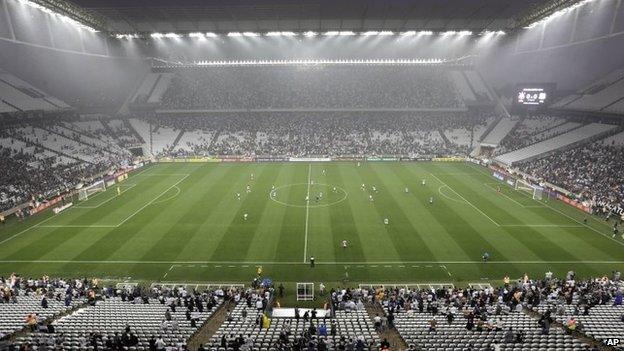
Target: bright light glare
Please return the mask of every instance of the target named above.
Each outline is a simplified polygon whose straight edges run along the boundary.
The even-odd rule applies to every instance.
[[[164,37],[169,38],[178,38],[182,36],[180,34],[169,32],[171,33],[166,33],[164,36]]]
[[[548,16],[538,21],[532,23],[525,27],[523,28],[527,29],[530,29],[540,24],[545,23],[553,19],[572,11],[594,0],[583,0],[581,1],[576,3],[568,7],[555,12]]]
[[[226,35],[229,37],[241,37],[242,35],[242,33],[238,32],[230,32]]]
[[[407,31],[400,34],[403,36],[412,36],[416,35],[416,31]]]
[[[266,33],[266,36],[295,36],[296,34],[296,33],[289,31],[273,31],[275,32],[270,32]]]
[[[194,33],[189,33],[188,36],[192,38],[204,38],[205,36],[205,34],[200,32],[192,32]]]
[[[255,37],[259,36],[259,34],[254,32],[242,32],[243,36],[248,37]]]
[[[206,35],[204,36],[214,38],[218,37],[219,36],[215,33],[211,32],[208,32],[204,34]]]
[[[313,37],[319,34],[313,31],[308,31],[302,34],[306,37]]]
[[[114,36],[118,39],[132,39],[139,38],[139,35],[137,34],[117,34]]]
[[[164,34],[156,32],[157,33],[152,33],[150,36],[153,38],[163,38],[164,36]]]
[[[324,33],[324,35],[329,36],[352,36],[356,34],[352,31],[328,31]]]
[[[97,32],[99,31],[89,26],[79,22],[71,18],[60,13],[54,11],[50,9],[35,2],[28,0],[19,0],[20,2],[29,6],[35,8],[52,16],[54,16],[65,22],[69,23],[78,28],[90,31],[91,32]]]
[[[196,61],[191,65],[198,66],[275,66],[298,65],[384,65],[430,65],[443,64],[451,61],[444,59],[377,59],[375,60],[258,60],[236,61]]]

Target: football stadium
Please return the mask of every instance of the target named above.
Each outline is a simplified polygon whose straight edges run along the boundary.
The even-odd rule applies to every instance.
[[[329,351],[416,350],[457,351],[624,350],[624,122],[624,0],[374,0],[356,1],[228,0],[0,0],[0,350]]]

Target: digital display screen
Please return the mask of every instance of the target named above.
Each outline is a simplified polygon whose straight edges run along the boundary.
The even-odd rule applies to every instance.
[[[517,98],[516,103],[523,105],[540,105],[544,104],[547,100],[549,95],[544,88],[521,88],[517,93]]]

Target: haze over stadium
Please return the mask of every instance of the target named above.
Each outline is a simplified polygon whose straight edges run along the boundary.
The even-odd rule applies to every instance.
[[[624,9],[623,0],[368,0],[364,1],[218,0],[0,0],[0,350],[214,350],[218,351],[435,350],[621,350],[624,343],[624,286],[620,272],[624,267]]]

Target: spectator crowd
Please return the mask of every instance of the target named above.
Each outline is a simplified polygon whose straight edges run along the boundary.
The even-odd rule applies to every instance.
[[[543,158],[523,163],[517,166],[525,172],[537,178],[559,186],[579,196],[579,200],[587,201],[593,204],[606,204],[624,207],[624,148],[620,145],[607,145],[597,142],[552,154]]]
[[[491,114],[487,112],[474,112],[470,113],[448,112],[410,113],[402,112],[257,112],[255,113],[223,113],[190,117],[160,115],[154,118],[156,124],[188,132],[199,130],[211,132],[212,138],[200,138],[179,147],[171,147],[165,152],[167,156],[203,155],[284,156],[334,156],[355,155],[359,156],[380,155],[431,156],[465,155],[471,150],[469,145],[455,143],[444,136],[444,130],[462,130],[468,139],[476,127],[484,127]]]
[[[464,104],[455,86],[447,75],[447,71],[441,68],[405,65],[388,66],[336,65],[317,65],[313,66],[247,67],[209,67],[177,70],[171,84],[162,99],[163,107],[171,109],[204,109],[217,110],[240,109],[318,109],[415,108],[463,108]]]

